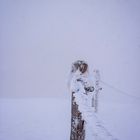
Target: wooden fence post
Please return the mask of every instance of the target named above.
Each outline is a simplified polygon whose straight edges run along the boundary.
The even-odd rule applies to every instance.
[[[93,111],[97,112],[98,110],[98,101],[99,91],[103,89],[100,87],[100,74],[99,70],[95,69],[94,72],[95,84],[94,89],[95,87],[95,93],[92,98],[92,108],[93,106],[95,110]]]
[[[72,104],[71,109],[71,115],[72,113],[71,120],[71,129],[70,140],[85,140],[85,122],[82,118],[82,114],[81,113],[78,109],[78,105],[76,103],[74,99],[75,98],[74,95],[74,91],[72,94],[72,99],[71,99],[72,101],[71,106]]]

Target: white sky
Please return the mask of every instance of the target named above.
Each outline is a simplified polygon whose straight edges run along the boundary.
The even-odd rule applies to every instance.
[[[71,63],[78,59],[83,59],[89,62],[91,72],[97,67],[100,71],[102,80],[133,95],[140,96],[140,75],[139,77],[140,65],[139,61],[140,59],[140,1],[138,0],[62,0],[58,1],[52,0],[1,0],[0,3],[0,76],[0,97],[46,97],[50,96],[55,97],[66,97],[68,93],[67,86],[67,79],[70,69]]]

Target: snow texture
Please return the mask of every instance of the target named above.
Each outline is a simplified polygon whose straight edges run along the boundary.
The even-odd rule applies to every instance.
[[[94,108],[92,106],[92,98],[93,94],[96,94],[93,92],[87,92],[85,89],[85,87],[92,87],[91,83],[93,83],[89,78],[88,73],[81,74],[79,70],[77,70],[73,75],[71,79],[71,84],[70,89],[71,87],[71,92],[75,92],[74,93],[75,100],[78,106],[79,111],[82,113],[82,117],[84,121],[85,119],[86,124],[85,128],[86,140],[93,140],[91,139],[100,140],[116,140],[103,125],[104,124],[100,121],[99,121],[98,117],[94,111]]]

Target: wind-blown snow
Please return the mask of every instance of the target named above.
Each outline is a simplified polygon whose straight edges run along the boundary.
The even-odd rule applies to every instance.
[[[87,86],[89,88],[90,88],[94,86],[90,79],[90,78],[87,72],[85,73],[81,73],[78,68],[78,70],[75,70],[77,71],[73,73],[71,77],[70,88],[71,94],[72,92],[74,93],[73,96],[75,97],[74,99],[76,103],[78,106],[78,110],[81,112],[82,118],[85,122],[85,140],[90,140],[94,139],[99,140],[116,140],[107,129],[107,128],[104,127],[102,122],[99,120],[98,115],[93,111],[95,110],[93,106],[92,108],[92,95],[93,97],[95,93],[94,90],[90,91],[91,92],[86,91]]]
[[[109,131],[105,128],[106,127],[102,125],[104,124],[99,120],[98,115],[94,112],[94,108],[90,106],[92,105],[88,103],[91,102],[91,98],[88,97],[88,95],[84,95],[81,91],[81,93],[78,92],[74,94],[76,102],[78,105],[79,110],[82,114],[82,116],[86,123],[85,125],[86,139],[86,140],[90,140],[94,139],[99,140],[116,140],[118,139],[114,138],[113,137]]]

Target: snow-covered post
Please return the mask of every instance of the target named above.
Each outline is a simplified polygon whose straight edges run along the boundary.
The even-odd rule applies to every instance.
[[[116,140],[118,139],[114,139],[112,135],[109,132],[102,124],[98,118],[98,116],[94,111],[98,111],[98,95],[100,90],[102,89],[99,84],[100,80],[100,75],[99,70],[94,70],[95,86],[90,79],[88,72],[88,65],[86,62],[82,61],[77,61],[71,66],[73,66],[72,68],[70,80],[70,93],[72,93],[71,112],[71,129],[70,140],[95,140],[99,139],[106,140]],[[93,110],[93,108],[91,105],[91,99],[94,94],[93,101],[93,105],[95,109],[96,110]]]
[[[95,94],[93,94],[92,103],[92,108],[93,106],[95,110],[93,111],[97,112],[98,110],[98,98],[100,90],[102,90],[102,88],[100,86],[100,74],[99,70],[95,69],[94,71],[95,83],[95,87],[94,85],[95,90]]]
[[[70,86],[70,92],[72,93],[71,104],[71,129],[70,140],[85,140],[85,121],[82,116],[82,112],[79,110],[79,106],[77,102],[76,103],[76,99],[75,94],[76,94],[83,89],[83,91],[83,93],[85,89],[82,88],[84,88],[84,82],[82,78],[83,72],[84,74],[87,70],[88,66],[85,62],[81,61],[80,62],[79,60],[72,64],[72,66],[71,75],[69,84]],[[80,95],[79,93],[78,95]]]
[[[85,140],[85,120],[83,120],[82,115],[82,114],[79,110],[78,105],[75,100],[75,98],[74,93],[75,95],[74,91],[72,94],[72,98],[71,101],[72,99],[71,106],[72,106],[71,111],[71,129],[70,140]]]
[[[85,140],[85,139],[87,136],[88,130],[86,130],[87,126],[90,126],[91,122],[91,117],[88,116],[92,116],[94,112],[93,113],[93,109],[91,106],[91,101],[92,93],[94,90],[94,86],[95,85],[91,84],[88,71],[88,64],[84,61],[79,60],[75,62],[72,65],[71,75],[69,84],[70,86],[70,91],[72,94],[72,98],[71,115],[71,131],[70,140]]]

